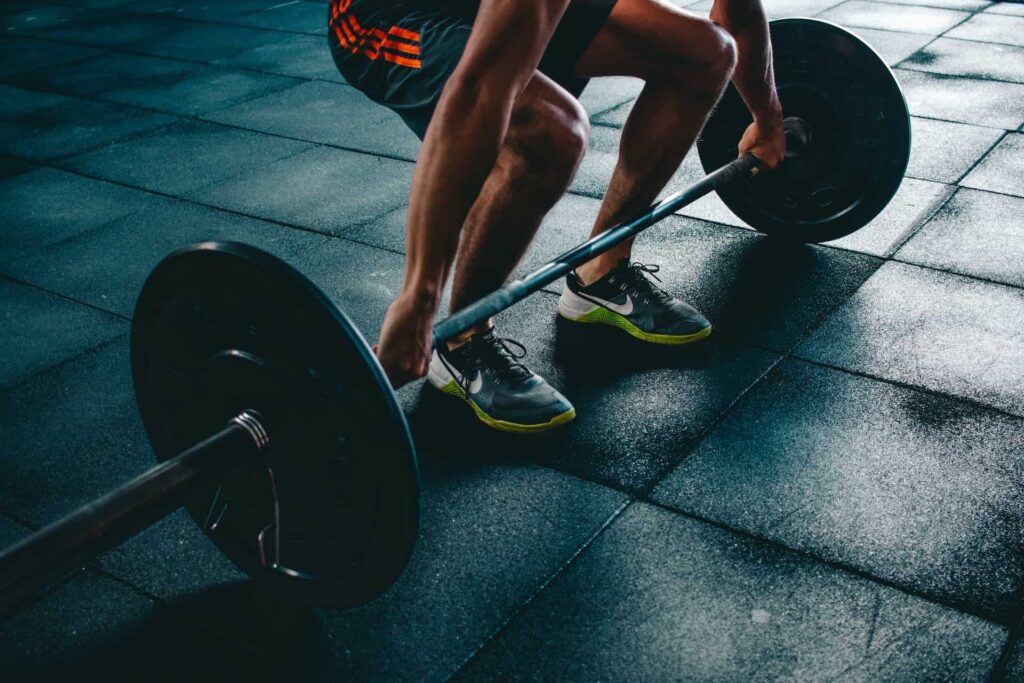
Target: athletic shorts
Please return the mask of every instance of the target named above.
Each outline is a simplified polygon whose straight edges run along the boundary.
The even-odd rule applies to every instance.
[[[328,12],[328,40],[336,66],[345,79],[372,99],[394,110],[419,137],[423,138],[444,86],[463,54],[479,2],[474,0],[331,0]],[[578,98],[588,81],[575,75],[575,66],[606,20],[616,0],[572,0],[556,30],[540,63],[539,70]],[[516,41],[515,30],[510,30],[508,40]]]

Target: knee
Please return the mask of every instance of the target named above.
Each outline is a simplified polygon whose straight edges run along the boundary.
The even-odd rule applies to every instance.
[[[589,122],[585,111],[576,99],[567,97],[564,102],[545,101],[517,114],[512,121],[511,142],[517,152],[521,177],[536,186],[534,191],[543,193],[550,201],[556,201],[564,193],[574,176],[577,168],[586,151],[589,137]]]
[[[712,57],[712,69],[723,81],[727,82],[733,74],[737,61],[737,47],[734,38],[725,30],[715,24],[711,24],[710,29],[714,36],[709,42],[712,46],[710,50]]]
[[[685,78],[688,86],[693,89],[715,95],[719,94],[732,77],[737,61],[737,47],[734,39],[727,31],[710,21],[702,22],[700,41],[702,58],[695,73],[692,62],[687,62],[682,74]]]

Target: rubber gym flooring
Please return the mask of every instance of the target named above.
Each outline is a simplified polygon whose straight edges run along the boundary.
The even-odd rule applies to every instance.
[[[884,213],[854,236],[827,245],[786,248],[742,227],[714,198],[705,198],[639,239],[637,260],[661,264],[666,287],[700,307],[717,326],[712,342],[690,351],[637,348],[616,333],[558,323],[553,291],[536,295],[499,317],[501,333],[528,343],[528,363],[571,397],[580,415],[569,427],[544,438],[504,437],[476,425],[466,407],[417,383],[400,391],[419,445],[424,478],[422,535],[409,569],[390,591],[367,607],[346,611],[298,611],[267,602],[179,512],[74,575],[0,626],[0,679],[147,680],[749,680],[1024,681],[1024,5],[973,0],[764,0],[772,16],[818,16],[853,28],[894,66],[914,116],[913,154],[905,183]],[[150,467],[153,460],[135,408],[126,349],[133,301],[147,272],[166,252],[201,239],[240,239],[282,256],[324,288],[372,339],[401,279],[404,207],[418,142],[393,115],[341,82],[325,45],[325,4],[305,1],[3,0],[0,23],[0,543],[6,544]],[[582,98],[594,122],[589,153],[570,194],[554,210],[522,268],[531,268],[584,238],[611,170],[617,138],[640,84],[627,79],[594,80]],[[672,183],[676,188],[700,174],[691,156]]]

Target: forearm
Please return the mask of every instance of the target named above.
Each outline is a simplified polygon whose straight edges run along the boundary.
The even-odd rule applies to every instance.
[[[754,118],[759,121],[780,119],[781,108],[776,91],[772,63],[772,50],[766,16],[759,0],[750,0],[739,5],[734,2],[729,10],[719,12],[711,17],[733,36],[737,45],[737,62],[732,81]]]
[[[432,312],[437,307],[442,289],[456,252],[463,223],[494,164],[507,129],[512,104],[511,97],[503,93],[490,97],[453,83],[441,99],[420,151],[414,173],[407,219],[407,256],[403,294],[414,298]]]

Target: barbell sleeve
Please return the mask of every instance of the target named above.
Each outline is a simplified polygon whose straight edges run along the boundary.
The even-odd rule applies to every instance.
[[[681,208],[751,172],[760,162],[753,154],[745,154],[687,187],[654,204],[637,218],[611,228],[559,256],[521,279],[517,279],[435,324],[433,335],[433,346],[449,340],[486,320],[562,277],[575,268],[631,238]]]
[[[0,615],[5,614],[35,594],[46,585],[82,565],[95,556],[114,547],[182,506],[196,485],[221,475],[237,463],[256,456],[269,442],[256,412],[245,411],[232,420],[223,430],[142,474],[111,492],[91,502],[3,551],[0,555]]]

